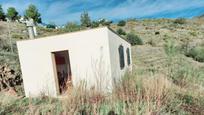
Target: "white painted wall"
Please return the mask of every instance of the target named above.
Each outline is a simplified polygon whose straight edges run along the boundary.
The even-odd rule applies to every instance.
[[[112,78],[117,80],[121,78],[121,76],[122,76],[128,71],[132,71],[132,65],[131,50],[131,46],[128,42],[123,39],[121,39],[121,37],[110,30],[108,30],[109,41],[110,51],[111,68],[112,74]],[[124,54],[125,66],[121,71],[120,65],[119,56],[120,58],[118,49],[120,45],[122,45],[124,49]],[[129,48],[130,52],[130,62],[131,62],[129,66],[127,60],[127,56],[126,49]]]
[[[82,82],[80,81],[84,81],[87,83],[87,87],[90,88],[93,86],[98,86],[98,88],[103,91],[104,90],[108,91],[112,89],[112,81],[111,76],[117,76],[117,72],[122,73],[118,70],[119,64],[118,58],[118,45],[121,42],[129,47],[129,44],[110,31],[107,27],[103,28],[94,29],[90,30],[71,33],[59,35],[36,39],[32,40],[20,41],[17,42],[18,50],[20,61],[23,78],[25,92],[27,97],[32,96],[38,96],[43,94],[56,97],[59,93],[57,88],[58,86],[58,82],[55,82],[54,70],[52,61],[51,52],[59,51],[64,50],[69,50],[70,63],[71,67],[73,85],[76,86]],[[113,72],[110,71],[113,70]]]

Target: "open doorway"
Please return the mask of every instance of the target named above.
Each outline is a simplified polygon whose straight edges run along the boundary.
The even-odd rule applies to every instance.
[[[66,92],[68,87],[72,85],[71,67],[70,66],[69,54],[68,50],[64,50],[66,51],[62,51],[52,52],[52,56],[53,60],[55,74],[57,77],[59,89],[59,93],[62,94]]]

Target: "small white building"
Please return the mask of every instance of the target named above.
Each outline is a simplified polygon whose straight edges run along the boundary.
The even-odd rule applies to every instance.
[[[19,41],[17,43],[18,50],[22,73],[25,93],[27,97],[31,97],[38,96],[42,95],[42,94],[55,97],[59,96],[65,92],[68,86],[67,83],[71,83],[73,87],[77,86],[81,83],[84,82],[87,88],[91,88],[95,87],[102,91],[109,91],[113,88],[113,84],[118,80],[128,71],[132,70],[131,48],[130,44],[115,33],[110,29],[106,27],[101,28],[93,29],[70,33],[29,40]]]

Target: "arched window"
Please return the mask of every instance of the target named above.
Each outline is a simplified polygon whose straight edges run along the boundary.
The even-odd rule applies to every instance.
[[[120,68],[123,69],[125,65],[124,54],[124,49],[122,45],[120,45],[118,49],[119,53],[119,58],[120,64]]]
[[[128,47],[126,50],[127,58],[127,62],[129,66],[131,62],[130,61],[130,51]]]

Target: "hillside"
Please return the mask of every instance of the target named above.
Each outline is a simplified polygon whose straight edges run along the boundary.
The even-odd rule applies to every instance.
[[[134,33],[143,41],[143,45],[138,45],[132,46],[133,73],[125,76],[121,83],[116,86],[112,94],[108,96],[102,94],[96,91],[83,91],[80,87],[73,90],[73,94],[68,95],[68,99],[55,99],[43,96],[40,98],[28,99],[23,97],[22,85],[14,86],[17,91],[15,95],[9,90],[5,89],[0,92],[0,114],[12,113],[21,114],[87,114],[91,113],[96,114],[152,114],[204,114],[204,64],[202,59],[204,58],[204,38],[204,21],[201,19],[195,19],[182,21],[167,19],[153,19],[151,20],[128,20],[125,26],[117,26],[117,24],[111,24],[110,28],[116,31],[120,28],[124,30],[127,33]],[[10,68],[14,69],[16,73],[20,73],[15,41],[19,40],[28,39],[25,26],[22,24],[11,23],[11,35],[14,48],[14,53],[10,52],[8,33],[8,25],[4,22],[0,22],[0,38],[1,42],[0,47],[0,64],[8,64]],[[67,31],[60,29],[45,29],[38,27],[39,37],[59,34]],[[122,36],[126,39],[126,34]]]

